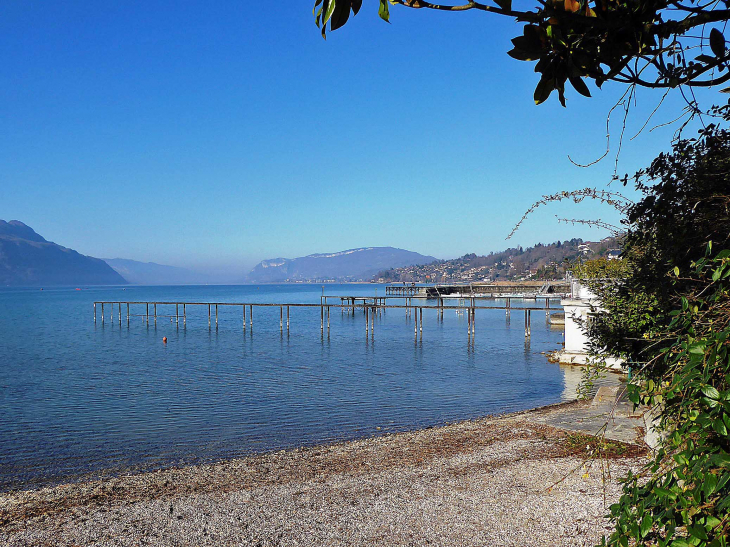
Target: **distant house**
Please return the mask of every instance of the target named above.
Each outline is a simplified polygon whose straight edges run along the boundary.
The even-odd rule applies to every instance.
[[[615,260],[620,258],[621,252],[619,249],[612,249],[607,252],[606,257],[609,260]]]

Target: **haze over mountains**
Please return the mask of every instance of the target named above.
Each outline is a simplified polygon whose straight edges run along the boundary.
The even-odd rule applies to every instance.
[[[130,283],[144,285],[182,285],[203,284],[207,283],[211,280],[205,275],[188,269],[172,266],[158,264],[150,262],[142,262],[128,259],[117,258],[113,259],[102,259],[108,264],[118,273],[122,276]]]
[[[23,286],[56,285],[110,285],[125,284],[126,280],[102,260],[80,254],[73,250],[48,241],[22,222],[0,220],[0,285]]]
[[[264,260],[252,269],[247,278],[249,282],[269,283],[284,282],[339,281],[370,281],[375,274],[384,269],[415,265],[426,264],[435,261],[435,257],[422,255],[415,252],[389,247],[367,247],[326,254],[314,254],[293,259],[281,258]]]
[[[116,285],[129,283],[144,285],[182,285],[207,283],[211,279],[203,274],[183,268],[120,258],[100,259],[80,254],[76,251],[48,241],[24,223],[16,220],[7,222],[0,220],[0,286],[99,285]],[[315,254],[293,259],[282,258],[262,261],[245,277],[240,278],[240,282],[259,283],[331,281],[370,281],[379,270],[431,263],[436,258],[405,250],[389,247],[370,247],[323,254]]]
[[[598,243],[584,242],[578,239],[546,245],[538,244],[528,249],[516,248],[485,256],[469,255],[446,261],[414,252],[391,247],[365,247],[332,253],[314,254],[293,259],[283,258],[264,260],[254,267],[246,277],[239,276],[238,283],[335,282],[367,282],[379,277],[379,281],[457,282],[491,280],[502,278],[551,278],[564,276],[564,262],[580,256],[587,257],[602,256],[619,244],[615,239],[607,238]],[[103,260],[85,255],[47,240],[21,221],[0,221],[0,286],[101,285],[117,285],[129,283],[143,285],[187,285],[208,283],[212,280],[204,274],[183,268],[119,258]]]

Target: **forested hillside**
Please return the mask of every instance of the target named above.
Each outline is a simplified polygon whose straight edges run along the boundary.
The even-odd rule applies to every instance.
[[[607,238],[597,242],[585,242],[581,239],[575,238],[568,241],[545,244],[540,243],[526,249],[520,247],[507,249],[501,252],[480,256],[472,253],[452,260],[440,260],[424,265],[403,267],[379,272],[375,278],[379,282],[467,282],[521,279],[556,279],[564,277],[566,265],[582,258],[594,258],[607,255],[610,250],[617,249],[619,245],[616,238]]]

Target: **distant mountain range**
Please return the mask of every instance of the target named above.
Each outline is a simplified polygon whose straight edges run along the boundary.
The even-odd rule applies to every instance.
[[[80,254],[73,250],[48,241],[22,222],[15,220],[7,222],[0,219],[0,285],[9,286],[76,285],[112,285],[125,284],[126,280],[102,260]]]
[[[264,260],[252,269],[246,281],[257,283],[333,281],[368,281],[378,272],[385,269],[424,264],[436,261],[434,257],[422,255],[415,252],[389,247],[367,247],[326,254],[314,254],[294,259],[280,258]]]
[[[130,283],[144,285],[180,285],[203,284],[209,282],[208,278],[202,274],[183,268],[158,264],[150,262],[142,262],[126,259],[117,258],[113,259],[102,259]]]

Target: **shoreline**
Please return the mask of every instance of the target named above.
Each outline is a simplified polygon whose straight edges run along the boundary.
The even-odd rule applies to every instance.
[[[447,421],[429,425],[416,426],[400,430],[389,431],[387,427],[361,436],[356,436],[321,440],[306,444],[267,449],[233,456],[181,463],[165,462],[158,465],[141,463],[116,466],[54,477],[31,479],[23,483],[0,489],[0,497],[28,492],[51,489],[66,486],[107,481],[125,477],[198,467],[215,465],[277,453],[284,453],[299,450],[328,447],[387,436],[407,434],[425,430],[442,428],[468,422],[517,416],[527,413],[560,408],[574,404],[576,400],[569,400],[521,410],[509,411],[453,421]]]
[[[584,409],[585,403],[565,402],[529,410],[446,425],[331,444],[279,451],[219,462],[0,494],[0,541],[12,545],[84,545],[100,541],[108,545],[137,545],[145,541],[160,545],[239,544],[360,544],[374,541],[383,525],[389,530],[380,540],[393,545],[409,543],[468,544],[457,540],[464,532],[462,516],[480,528],[473,545],[488,541],[506,545],[490,535],[498,524],[510,527],[511,533],[532,545],[548,545],[558,541],[566,545],[587,545],[599,538],[604,514],[601,473],[585,469],[585,437],[535,421],[553,413]],[[614,468],[605,493],[609,502],[619,493],[616,478],[642,464],[643,448],[615,443],[619,453],[604,462]],[[552,519],[577,525],[587,543],[565,543],[565,535],[555,536],[556,525],[547,523]],[[512,521],[511,516],[517,510],[543,515],[523,525]],[[449,513],[426,518],[423,505],[438,503]],[[549,508],[557,502],[564,504],[565,519]],[[356,520],[356,531],[342,524]],[[239,520],[231,521],[226,515],[239,514]],[[350,514],[353,506],[361,508],[357,515]],[[487,506],[482,503],[484,496],[492,500]],[[528,540],[541,533],[538,543]],[[528,493],[529,503],[519,497]],[[600,466],[596,460],[589,467]]]

